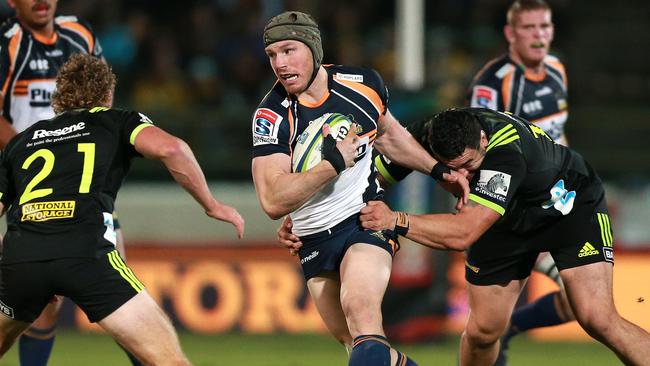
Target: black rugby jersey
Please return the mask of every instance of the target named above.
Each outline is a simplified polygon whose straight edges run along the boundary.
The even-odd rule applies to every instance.
[[[484,159],[470,183],[470,199],[494,210],[503,216],[495,227],[523,233],[529,232],[572,212],[574,208],[580,205],[593,205],[603,201],[604,191],[600,180],[596,173],[580,154],[564,146],[554,143],[546,133],[539,127],[513,115],[482,108],[468,108],[470,112],[476,115],[489,140]]]
[[[563,133],[568,114],[567,99],[567,80],[564,66],[556,57],[548,55],[544,60],[544,72],[540,78],[527,72],[524,67],[514,62],[507,54],[491,61],[477,74],[468,91],[468,105],[472,107],[481,107],[501,111],[510,112],[527,120],[543,129],[553,140],[557,141]]]
[[[19,133],[36,121],[52,118],[54,114],[51,107],[51,99],[55,86],[55,79],[61,66],[75,53],[87,53],[102,58],[101,46],[88,24],[75,16],[57,16],[54,21],[55,32],[51,39],[44,39],[32,33],[21,25],[16,18],[9,19],[0,26],[0,85],[4,99],[3,116],[8,119]]]
[[[290,156],[299,136],[311,122],[328,113],[338,113],[351,117],[362,129],[358,133],[360,140],[359,154],[356,165],[343,171],[335,180],[316,194],[300,208],[291,214],[297,235],[306,235],[332,227],[349,216],[358,212],[368,200],[376,198],[379,190],[372,161],[372,147],[377,136],[378,121],[387,111],[388,92],[379,74],[372,69],[334,65],[326,65],[328,80],[328,90],[324,97],[316,104],[305,104],[288,95],[282,85],[278,81],[264,98],[255,112],[252,120],[253,158],[278,153],[286,154]]]
[[[83,109],[65,112],[52,119],[39,121],[12,139],[3,152],[0,168],[0,199],[7,208],[7,232],[3,241],[3,262],[22,262],[67,257],[95,257],[114,249],[115,237],[112,221],[112,214],[117,193],[129,169],[132,157],[139,156],[133,145],[136,136],[142,129],[151,125],[151,121],[141,113],[97,107],[89,110]]]

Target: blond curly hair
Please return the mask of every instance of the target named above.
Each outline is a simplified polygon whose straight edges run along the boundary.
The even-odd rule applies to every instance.
[[[62,66],[56,79],[56,89],[52,98],[52,106],[56,114],[58,114],[71,109],[90,108],[98,106],[105,106],[112,101],[112,95],[116,82],[116,76],[112,71],[111,67],[102,60],[87,54],[78,53],[71,56],[67,62]]]

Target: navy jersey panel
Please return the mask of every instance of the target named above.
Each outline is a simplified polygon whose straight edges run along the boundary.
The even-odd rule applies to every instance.
[[[103,57],[102,49],[95,35],[87,22],[75,16],[57,16],[54,21],[54,27],[55,33],[52,39],[44,40],[36,37],[27,29],[21,26],[16,18],[10,18],[0,26],[0,85],[4,97],[3,116],[12,123],[18,132],[22,131],[33,123],[42,119],[52,118],[54,114],[51,108],[51,100],[55,87],[55,80],[61,66],[75,53],[87,53],[99,58]]]
[[[514,62],[507,54],[491,61],[477,74],[468,91],[467,98],[467,104],[472,107],[482,107],[494,110],[510,112],[540,126],[553,140],[557,140],[563,133],[568,114],[567,91],[567,80],[564,66],[556,57],[549,55],[543,60],[543,70],[541,75],[534,75],[526,71],[524,67]]]

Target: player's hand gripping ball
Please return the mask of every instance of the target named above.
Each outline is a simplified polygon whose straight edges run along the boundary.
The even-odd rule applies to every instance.
[[[323,143],[322,128],[324,124],[328,124],[330,128],[330,133],[336,141],[342,141],[347,135],[353,123],[349,117],[338,113],[327,113],[311,122],[309,126],[302,132],[298,139],[292,154],[292,168],[293,172],[303,172],[312,168],[320,162],[322,158],[321,152]]]

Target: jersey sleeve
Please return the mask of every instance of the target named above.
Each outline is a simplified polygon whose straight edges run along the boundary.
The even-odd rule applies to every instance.
[[[504,75],[510,73],[515,70],[508,64],[504,64],[504,59],[500,58],[489,61],[475,76],[468,90],[466,98],[466,105],[470,107],[479,108],[487,108],[493,110],[504,110],[504,105],[502,90],[502,86],[504,82]]]
[[[526,165],[525,161],[520,153],[514,149],[504,148],[497,148],[488,152],[480,166],[480,170],[476,171],[470,183],[470,195],[469,199],[477,203],[492,209],[503,216],[522,182],[526,172]]]
[[[289,109],[281,106],[276,106],[266,103],[262,103],[255,111],[252,118],[252,156],[254,157],[270,155],[276,153],[283,153],[291,156],[290,143],[291,138],[295,130],[294,119]]]
[[[103,54],[103,50],[101,46],[98,38],[96,34],[93,30],[89,22],[83,19],[79,18],[78,19],[79,24],[87,30],[88,34],[87,38],[88,40],[88,49],[89,53],[95,57],[102,59],[104,58]]]
[[[138,134],[143,130],[148,127],[154,126],[152,121],[147,116],[142,113],[133,111],[128,111],[130,112],[125,112],[122,129],[122,140],[128,143],[128,145],[133,146],[135,145],[135,140]]]
[[[369,79],[367,83],[378,95],[382,105],[381,115],[385,114],[388,109],[388,105],[389,97],[388,89],[383,80],[380,74],[375,70],[371,68],[369,75]]]
[[[375,166],[377,170],[378,174],[380,174],[385,181],[393,185],[406,178],[413,170],[408,168],[403,167],[392,162],[382,154],[378,154],[374,159]],[[406,127],[409,132],[428,153],[432,155],[427,139],[427,131],[428,127],[427,120],[425,119],[410,123]]]
[[[103,59],[103,50],[96,35],[92,29],[91,25],[87,21],[76,16],[58,16],[55,20],[56,23],[63,28],[71,31],[83,40],[87,52],[95,57]]]
[[[496,78],[488,78],[485,72],[477,78],[470,88],[468,98],[468,104],[470,107],[483,108],[487,108],[493,110],[499,110],[499,104],[500,100],[499,87],[497,82],[495,82]]]

